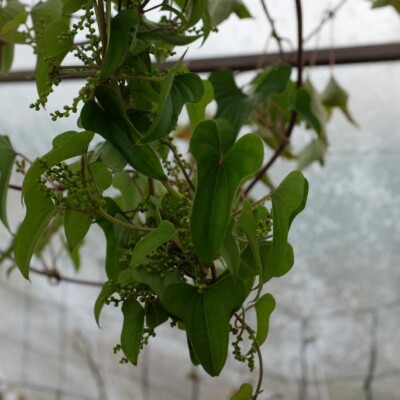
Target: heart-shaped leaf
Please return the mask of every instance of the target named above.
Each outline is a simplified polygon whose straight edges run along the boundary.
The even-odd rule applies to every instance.
[[[135,266],[140,264],[146,256],[166,242],[176,233],[174,226],[169,221],[163,220],[155,230],[142,237],[135,246],[133,251],[130,265]]]
[[[269,329],[269,319],[276,305],[274,297],[270,294],[266,294],[259,298],[255,304],[255,308],[257,320],[257,326],[256,341],[260,346],[264,343],[267,338]]]
[[[144,309],[138,301],[134,300],[125,300],[122,306],[122,311],[124,319],[121,335],[121,347],[127,359],[135,365],[137,365],[138,357],[140,350],[144,327],[145,313]]]
[[[7,136],[0,136],[0,219],[8,230],[9,228],[7,213],[7,200],[8,186],[10,178],[14,164],[15,156],[16,158],[15,152]]]
[[[263,160],[263,147],[261,139],[255,135],[247,134],[235,143],[236,133],[230,124],[223,120],[210,120],[199,123],[193,134],[190,145],[191,152],[197,161],[197,184],[191,219],[191,226],[192,238],[196,251],[204,265],[209,265],[216,255],[224,239],[230,218],[233,200],[241,183],[259,169]]]
[[[137,10],[134,6],[133,8],[126,9],[121,11],[111,20],[110,35],[105,56],[102,64],[100,80],[102,81],[109,77],[123,62],[130,46],[133,46],[139,21]]]
[[[132,167],[143,174],[158,180],[167,180],[158,157],[150,146],[135,144],[141,140],[141,135],[132,125],[126,115],[120,98],[118,94],[112,87],[104,85],[98,85],[95,92],[98,103],[92,100],[87,102],[83,108],[81,114],[81,121],[83,126],[87,129],[99,134],[118,149]]]
[[[160,302],[154,302],[147,305],[145,310],[146,314],[146,324],[149,328],[154,329],[159,326],[161,325],[168,320],[169,316],[168,314]]]
[[[91,225],[93,219],[92,215],[85,213],[73,210],[66,210],[64,214],[64,229],[69,249],[72,252],[79,246],[85,237]]]
[[[175,283],[167,286],[161,299],[163,305],[167,311],[182,320],[185,327],[195,354],[197,358],[207,373],[213,376],[219,375],[226,361],[229,343],[229,323],[234,311],[240,307],[245,299],[245,290],[243,281],[239,279],[234,280],[231,276],[226,275],[204,290],[185,283]]]

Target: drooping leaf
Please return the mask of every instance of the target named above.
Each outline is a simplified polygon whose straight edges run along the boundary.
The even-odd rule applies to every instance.
[[[121,346],[124,353],[127,358],[132,364],[137,365],[138,357],[140,350],[144,326],[145,313],[143,308],[138,301],[130,299],[123,302],[122,309],[124,320],[121,335]]]
[[[107,299],[115,292],[115,288],[112,284],[111,281],[106,281],[108,282],[105,282],[97,299],[96,300],[94,307],[94,314],[97,325],[100,327],[100,318],[101,312],[105,304]]]
[[[161,325],[168,320],[169,316],[168,314],[160,302],[152,302],[147,305],[145,310],[146,314],[146,324],[149,328],[154,329],[159,326]]]
[[[176,233],[174,226],[169,221],[163,220],[155,230],[149,233],[142,237],[136,245],[133,251],[130,265],[135,266],[140,264],[146,256],[166,242]]]
[[[47,197],[35,187],[33,187],[24,194],[25,203],[27,211],[24,219],[15,237],[15,245],[14,249],[15,261],[23,276],[27,279],[29,279],[29,272],[30,262],[36,246],[47,225],[56,214],[57,210],[54,205],[51,199]]]
[[[261,278],[263,275],[263,269],[261,261],[260,251],[258,242],[257,237],[257,223],[253,215],[252,209],[248,200],[243,203],[242,213],[239,218],[239,222],[240,228],[244,231],[247,238],[249,242],[249,246],[252,252],[259,275]]]
[[[109,77],[123,62],[130,46],[133,46],[139,21],[137,13],[137,9],[134,7],[120,11],[111,21],[110,35],[106,51],[102,65],[100,80],[102,81]]]
[[[327,85],[321,95],[321,99],[328,111],[328,113],[331,113],[333,108],[339,108],[343,113],[349,122],[353,124],[354,126],[358,126],[357,122],[353,118],[348,108],[348,94],[338,83],[334,77],[331,77]]]
[[[87,102],[83,108],[81,114],[81,121],[83,126],[87,129],[99,134],[117,148],[131,166],[143,174],[158,180],[167,180],[164,173],[159,159],[150,146],[136,143],[141,140],[141,135],[132,125],[126,115],[120,98],[118,94],[112,87],[104,85],[100,85],[96,87],[95,94],[99,104],[92,100]]]
[[[264,261],[264,277],[268,279],[268,275],[274,276],[278,276],[287,269],[288,245],[287,241],[289,229],[293,220],[304,208],[306,204],[308,192],[308,183],[304,176],[298,171],[292,171],[281,183],[272,195],[273,232],[272,248]]]
[[[0,219],[4,225],[9,231],[9,227],[7,215],[7,198],[8,188],[9,182],[13,167],[16,155],[8,137],[1,135],[0,138]]]
[[[118,171],[114,176],[113,182],[113,186],[121,192],[123,201],[123,210],[131,210],[138,206],[140,202],[142,197],[140,194],[139,190],[135,184],[134,181],[135,178],[132,178],[127,171]]]
[[[315,139],[305,146],[297,156],[298,161],[297,166],[298,170],[302,170],[306,168],[314,162],[317,161],[322,165],[324,165],[324,159],[327,149],[327,145],[325,141],[321,139]]]
[[[106,168],[102,162],[96,162],[90,166],[91,171],[94,183],[101,191],[104,191],[111,186],[113,179],[113,178],[112,174],[108,168]]]
[[[290,65],[283,65],[281,66],[273,67],[263,73],[260,78],[251,95],[247,95],[242,92],[235,83],[232,71],[228,70],[219,70],[212,73],[209,79],[214,87],[215,100],[218,102],[218,108],[216,118],[225,118],[234,126],[237,133],[247,120],[255,107],[266,100],[270,95],[284,92],[289,81],[291,70]]]
[[[292,106],[303,119],[312,126],[312,127],[317,133],[320,138],[323,134],[322,127],[320,121],[314,113],[312,107],[312,99],[308,91],[304,88],[300,88],[297,92],[294,99],[293,98]]]
[[[240,18],[251,18],[251,14],[241,0],[221,0],[217,1],[209,0],[208,8],[210,15],[211,21],[213,26],[217,26],[229,17],[233,12]]]
[[[267,338],[269,329],[269,319],[275,307],[276,303],[274,297],[270,294],[266,294],[259,298],[255,304],[255,308],[257,320],[257,327],[256,340],[260,347],[264,343]]]
[[[214,98],[214,91],[211,82],[207,80],[203,80],[204,93],[202,97],[199,102],[195,103],[187,103],[186,106],[188,112],[190,123],[192,130],[196,127],[199,122],[203,121],[206,117],[205,111],[207,106]]]
[[[92,215],[78,211],[72,210],[66,210],[64,214],[64,229],[69,249],[73,253],[76,249],[82,242],[90,228],[93,219]]]
[[[191,223],[192,240],[197,253],[204,264],[209,265],[218,251],[224,239],[229,221],[234,197],[241,183],[259,169],[263,160],[263,146],[260,138],[255,135],[246,135],[235,143],[236,132],[225,120],[210,120],[199,123],[193,134],[190,145],[191,151],[197,162],[197,186],[192,210]]]
[[[226,275],[208,288],[202,290],[186,283],[175,283],[167,286],[161,299],[163,305],[167,311],[180,319],[184,324],[195,354],[197,358],[207,373],[213,376],[219,375],[226,361],[229,343],[229,322],[234,311],[240,307],[244,300],[245,290],[243,282],[239,279],[234,280],[231,276]]]
[[[52,150],[47,153],[39,159],[34,162],[27,172],[23,184],[22,191],[23,195],[33,186],[37,185],[37,179],[46,171],[47,167],[51,168],[57,164],[68,159],[84,154],[89,144],[93,137],[93,133],[86,131],[81,132],[69,131],[56,136],[52,143],[53,147]],[[46,165],[44,167],[43,161]]]
[[[253,393],[253,389],[252,385],[248,383],[245,383],[241,385],[239,389],[230,399],[231,400],[251,400],[252,398]]]

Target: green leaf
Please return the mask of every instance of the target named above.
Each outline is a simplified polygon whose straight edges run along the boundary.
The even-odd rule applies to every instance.
[[[272,248],[268,254],[268,258],[264,260],[264,281],[268,280],[268,275],[275,276],[280,276],[282,271],[286,271],[288,263],[288,241],[287,243],[289,229],[293,220],[304,208],[306,204],[308,191],[308,183],[300,171],[294,171],[285,178],[272,195],[273,232]]]
[[[80,10],[83,5],[85,5],[85,0],[63,0],[63,14],[72,14]]]
[[[257,320],[257,327],[256,340],[260,347],[264,343],[267,338],[269,329],[269,322],[270,316],[275,308],[276,304],[274,297],[270,294],[266,294],[262,296],[262,297],[258,299],[255,305],[255,308]]]
[[[127,171],[118,171],[114,176],[113,182],[113,186],[121,192],[123,201],[123,210],[131,210],[137,207],[140,202],[142,197],[139,190],[134,182],[135,178],[131,177]]]
[[[249,246],[252,252],[255,262],[260,277],[263,277],[263,269],[261,261],[260,251],[258,242],[257,237],[257,223],[254,217],[251,206],[248,200],[243,203],[242,213],[239,218],[239,223],[240,227],[244,232],[249,242]],[[262,286],[260,283],[260,288]]]
[[[44,161],[47,165],[50,168],[63,161],[84,154],[89,144],[93,137],[93,133],[86,131],[81,132],[69,131],[57,136],[53,141],[53,149],[40,158],[40,160]],[[23,183],[22,192],[24,196],[31,187],[37,185],[37,179],[48,169],[37,159],[28,170]]]
[[[216,255],[224,239],[230,218],[233,201],[239,186],[259,169],[263,160],[263,147],[261,139],[255,135],[247,134],[235,143],[236,133],[225,120],[210,120],[199,123],[193,134],[190,145],[190,150],[197,162],[197,184],[191,218],[191,228],[193,244],[200,259],[205,265],[209,265]]]
[[[112,173],[110,172],[108,168],[106,168],[102,162],[97,162],[93,164],[90,167],[95,185],[102,191],[103,191],[110,187],[112,183],[113,179]]]
[[[337,82],[334,77],[331,77],[326,87],[322,93],[321,96],[322,103],[324,104],[328,111],[328,113],[331,113],[333,108],[339,108],[343,113],[349,122],[353,124],[354,126],[358,126],[357,122],[353,118],[348,108],[348,94]]]
[[[238,245],[232,234],[233,220],[228,228],[223,242],[220,249],[220,254],[224,259],[228,269],[230,272],[233,278],[237,278],[238,274],[240,262],[240,253]]]
[[[8,230],[10,230],[7,215],[7,199],[8,187],[10,178],[14,164],[15,156],[16,158],[15,152],[7,136],[0,135],[0,219]]]
[[[91,162],[97,161],[99,159],[110,169],[116,172],[121,170],[127,165],[126,159],[122,155],[111,143],[105,141],[100,143],[96,146],[94,150],[91,158]]]
[[[68,245],[70,251],[73,252],[79,247],[90,228],[93,219],[92,215],[85,213],[73,210],[66,210],[64,214],[64,230]]]
[[[227,275],[207,288],[202,290],[186,283],[175,283],[167,286],[161,299],[162,303],[168,312],[179,318],[184,324],[196,357],[209,375],[214,376],[219,375],[226,361],[229,343],[229,322],[234,311],[240,307],[245,299],[245,290],[243,282],[239,279],[234,280],[231,276]]]
[[[244,94],[237,86],[234,80],[232,71],[228,70],[219,70],[212,73],[209,79],[214,87],[215,100],[218,102],[218,109],[216,114],[216,118],[224,118],[234,125],[237,133],[245,122],[246,122],[254,108],[259,104],[265,101],[270,95],[284,92],[289,81],[291,70],[290,65],[283,65],[281,66],[273,67],[262,73],[258,80],[258,84],[255,86],[253,94],[249,95]]]
[[[192,130],[196,127],[199,122],[205,120],[206,116],[206,108],[209,103],[214,99],[214,92],[213,87],[210,81],[206,80],[202,80],[204,92],[200,100],[196,103],[190,103],[186,104],[186,106]]]
[[[40,1],[33,7],[30,14],[32,19],[34,29],[37,36],[41,35],[43,30],[43,26],[48,26],[52,23],[58,21],[62,18],[63,8],[63,2],[60,0],[49,0],[45,2]]]
[[[144,259],[148,255],[170,239],[170,238],[174,236],[176,232],[174,226],[169,221],[163,220],[155,230],[142,237],[136,245],[133,251],[130,266],[135,266],[140,264]]]
[[[253,389],[252,385],[248,383],[245,383],[241,385],[239,389],[230,399],[231,400],[251,400],[253,395]]]
[[[94,314],[97,325],[100,327],[100,318],[101,312],[104,306],[106,301],[111,295],[115,293],[115,289],[111,281],[106,281],[108,282],[105,282],[97,299],[96,300],[94,307]]]
[[[73,38],[69,35],[65,35],[65,33],[69,32],[69,23],[62,21],[57,21],[48,26],[44,33],[44,35],[38,39],[37,50],[37,63],[35,71],[36,85],[39,96],[48,94],[50,89],[49,78],[49,73],[53,70],[55,65],[60,65],[62,61],[73,46]],[[51,57],[52,62],[47,61]]]
[[[215,1],[209,0],[208,7],[212,24],[213,26],[217,26],[229,17],[233,12],[240,18],[252,18],[249,12],[241,0],[221,0]]]
[[[189,28],[196,24],[203,16],[204,12],[206,11],[207,5],[208,0],[188,0],[190,1],[183,3],[186,5],[186,9],[182,11],[186,11],[187,19],[187,23],[185,27]]]
[[[102,64],[100,80],[102,81],[109,77],[123,62],[130,46],[133,46],[135,42],[136,33],[139,20],[137,13],[137,9],[134,7],[119,12],[111,21],[110,35],[105,56]]]
[[[142,141],[148,143],[168,135],[175,127],[184,104],[189,103],[195,103],[201,100],[204,93],[203,82],[197,74],[189,73],[178,75],[172,74],[173,81],[169,84],[171,77],[167,77],[166,86],[164,90],[164,101],[155,119]],[[172,69],[169,74],[174,70]]]
[[[14,56],[14,44],[12,43],[7,43],[1,42],[1,38],[0,41],[0,76],[6,75],[10,70],[13,62]]]
[[[127,359],[135,365],[137,365],[138,357],[140,351],[144,325],[145,313],[143,308],[137,300],[125,300],[122,306],[122,311],[124,319],[121,335],[121,347]]]
[[[310,124],[317,133],[320,138],[323,134],[323,132],[321,124],[319,120],[314,113],[312,107],[312,99],[308,91],[304,88],[300,88],[297,92],[295,97],[292,102],[292,106],[296,111],[306,122]]]
[[[161,325],[168,320],[169,316],[168,314],[160,302],[153,302],[146,305],[146,310],[145,308],[146,316],[146,324],[149,328],[154,329],[159,326]]]
[[[14,246],[15,261],[23,276],[27,279],[29,279],[29,272],[30,262],[36,246],[41,236],[52,218],[56,215],[57,211],[52,201],[42,193],[38,191],[36,187],[33,187],[23,195],[24,197],[27,210],[25,217],[15,237],[15,248]]]
[[[164,173],[159,159],[150,146],[141,144],[134,144],[141,140],[141,135],[133,126],[127,117],[124,110],[121,99],[116,91],[109,86],[103,85],[96,86],[95,94],[99,104],[93,101],[88,101],[84,106],[81,112],[81,121],[83,126],[87,129],[97,133],[117,148],[131,166],[143,174],[158,180],[167,180]]]

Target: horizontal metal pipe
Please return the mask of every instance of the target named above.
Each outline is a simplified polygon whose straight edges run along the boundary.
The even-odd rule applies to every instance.
[[[347,47],[333,49],[308,50],[304,52],[304,65],[312,64],[318,66],[330,65],[332,57],[332,52],[334,52],[335,65],[362,63],[394,61],[400,60],[400,43],[391,43],[387,44]],[[221,57],[185,60],[184,64],[193,72],[210,72],[222,68],[227,68],[238,71],[248,71],[255,70],[262,66],[274,64],[280,57],[279,53],[269,53],[267,54],[258,54],[238,56]],[[7,76],[0,76],[0,83],[14,82],[34,81],[34,71],[25,71],[10,72]],[[297,52],[285,53],[285,58],[288,63],[295,67],[296,63]],[[87,77],[87,74],[82,73],[82,75],[75,74],[74,76],[63,78],[64,79],[83,79]],[[159,65],[163,68],[169,68],[175,63],[170,61]]]

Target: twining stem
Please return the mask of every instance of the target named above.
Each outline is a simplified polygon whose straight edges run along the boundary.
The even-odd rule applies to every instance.
[[[250,337],[253,342],[253,345],[256,350],[259,362],[259,373],[257,385],[254,393],[251,400],[257,400],[258,396],[262,393],[262,388],[261,390],[263,379],[264,370],[263,367],[263,362],[262,353],[260,347],[257,342],[253,330],[251,329],[240,315],[236,313],[234,313],[235,318],[239,321],[244,329],[248,332]]]
[[[154,230],[153,228],[148,227],[136,224],[124,222],[112,216],[100,207],[95,211],[101,216],[112,223],[120,226],[127,229],[145,232],[150,232]]]

